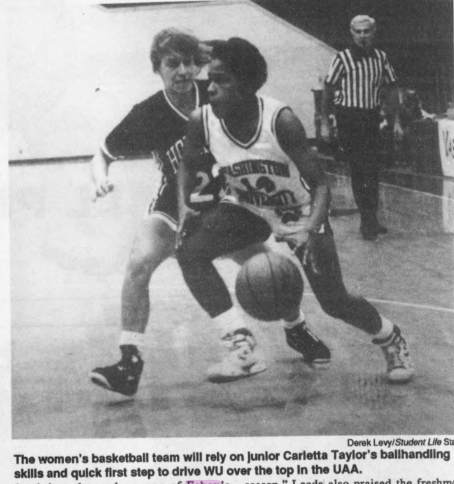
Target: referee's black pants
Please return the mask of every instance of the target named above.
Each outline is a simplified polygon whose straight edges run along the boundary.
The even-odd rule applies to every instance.
[[[375,231],[378,223],[377,218],[379,195],[380,150],[379,109],[371,110],[337,107],[336,112],[336,119],[340,146],[343,150],[350,165],[352,189],[355,201],[361,215],[361,231]]]
[[[247,247],[254,243],[266,241],[271,234],[271,229],[266,221],[243,207],[227,203],[220,203],[195,219],[190,220],[186,235],[177,251],[177,258],[189,289],[204,310],[213,318],[232,308],[232,302],[229,291],[212,262],[216,258]],[[298,250],[296,254],[301,263],[313,291],[323,310],[332,317],[340,319],[370,334],[376,334],[381,328],[381,319],[376,309],[362,297],[353,296],[347,292],[342,277],[341,269],[331,228],[328,223],[324,234],[316,234],[317,240],[314,250],[315,264],[303,264],[303,250]]]

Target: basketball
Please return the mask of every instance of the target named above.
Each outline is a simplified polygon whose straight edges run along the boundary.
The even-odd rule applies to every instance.
[[[302,276],[299,269],[288,257],[272,252],[266,252],[254,256],[242,266],[237,276],[235,288],[237,299],[244,311],[254,318],[264,321],[274,321],[286,317],[300,305],[304,288]]]

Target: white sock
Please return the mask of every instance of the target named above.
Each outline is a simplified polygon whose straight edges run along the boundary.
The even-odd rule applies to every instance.
[[[228,334],[233,332],[239,329],[247,327],[242,318],[237,308],[233,307],[232,308],[221,314],[213,318],[214,323],[216,324],[220,331],[220,337],[222,338]]]
[[[384,317],[380,315],[381,320],[382,322],[382,326],[378,333],[374,334],[373,337],[374,339],[383,340],[387,339],[393,332],[394,328],[394,324],[390,321]]]
[[[295,320],[288,321],[283,319],[282,321],[283,325],[283,327],[287,329],[291,329],[298,325],[299,324],[304,322],[305,320],[305,316],[303,311],[301,309],[298,316]]]
[[[119,346],[126,345],[133,345],[137,347],[140,355],[141,353],[142,355],[145,344],[144,343],[144,334],[142,333],[131,331],[121,331],[119,339]]]

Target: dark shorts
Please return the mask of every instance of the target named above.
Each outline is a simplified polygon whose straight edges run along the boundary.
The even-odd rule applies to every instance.
[[[178,209],[177,188],[176,179],[174,178],[170,180],[163,178],[157,192],[157,194],[152,200],[148,207],[146,216],[155,216],[161,219],[165,222],[175,231],[176,231],[178,223]]]

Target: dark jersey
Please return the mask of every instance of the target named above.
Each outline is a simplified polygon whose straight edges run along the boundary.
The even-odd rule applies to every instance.
[[[181,154],[188,118],[172,104],[166,93],[162,90],[140,103],[134,106],[130,112],[112,131],[106,138],[103,150],[111,159],[124,158],[132,158],[154,156],[160,164],[160,170],[165,178],[169,178],[175,175],[181,158]],[[208,99],[207,88],[209,82],[196,80],[197,95],[195,108],[207,103]]]
[[[188,117],[179,111],[171,102],[166,93],[162,90],[140,103],[134,106],[127,116],[118,124],[106,138],[103,148],[104,153],[111,159],[148,157],[153,156],[158,162],[162,177],[161,185],[156,199],[152,202],[150,210],[165,213],[175,221],[177,216],[177,191],[176,172],[181,161],[183,144],[186,133]],[[200,182],[190,200],[200,209],[205,208],[206,204],[216,201],[220,183],[214,181],[212,171],[215,162],[211,154],[207,151],[200,161],[198,178]],[[195,108],[208,103],[208,81],[196,80],[196,103]]]

